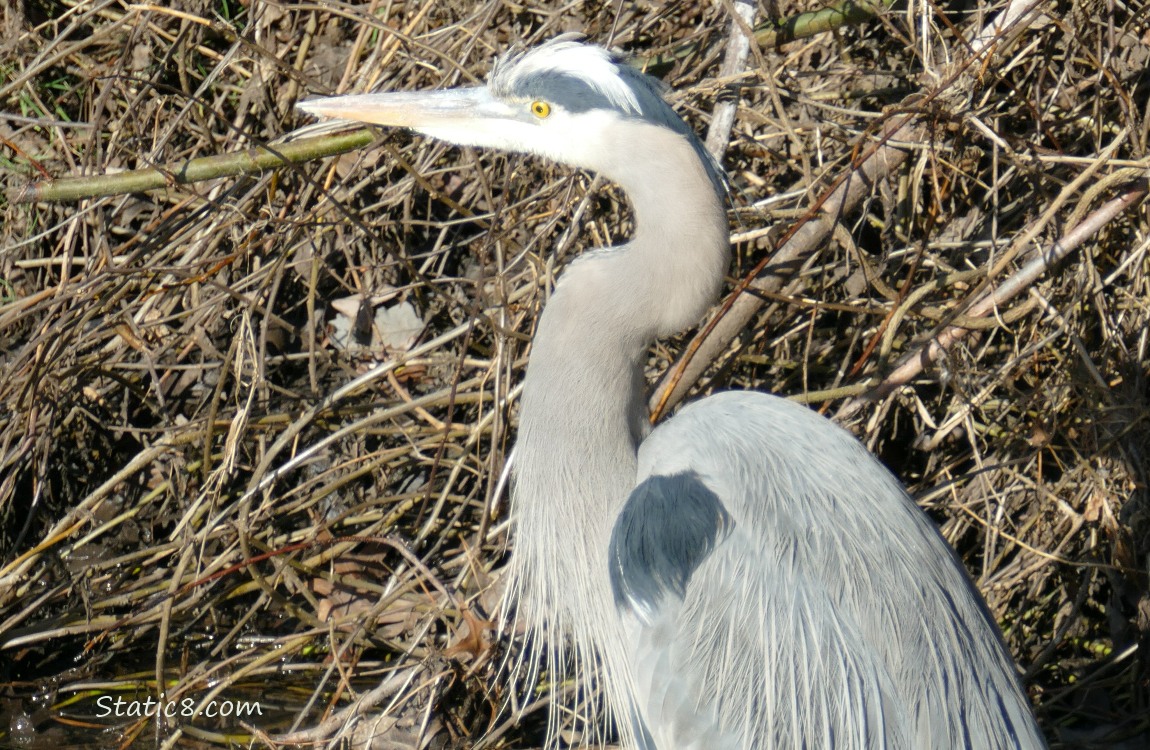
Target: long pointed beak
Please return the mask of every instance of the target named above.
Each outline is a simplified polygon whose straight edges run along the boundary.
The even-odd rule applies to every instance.
[[[542,135],[536,118],[532,116],[526,104],[508,103],[494,97],[486,86],[421,92],[398,92],[367,94],[315,99],[296,104],[301,109],[314,115],[410,129],[456,145],[487,147],[516,151],[533,151]]]
[[[297,103],[298,108],[313,115],[357,121],[387,126],[404,127],[424,131],[495,119],[514,119],[510,108],[493,98],[486,87],[476,87],[420,92],[395,92],[352,95],[315,99]]]

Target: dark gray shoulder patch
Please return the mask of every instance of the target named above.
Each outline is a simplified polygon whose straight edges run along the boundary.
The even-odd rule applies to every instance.
[[[609,573],[616,607],[629,608],[640,614],[653,613],[668,590],[682,599],[692,574],[715,547],[729,532],[733,522],[720,500],[693,472],[679,474],[654,476],[645,480],[632,491],[614,526],[609,546]]]

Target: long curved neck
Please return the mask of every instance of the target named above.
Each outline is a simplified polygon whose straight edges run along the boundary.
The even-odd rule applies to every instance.
[[[717,296],[730,257],[724,208],[690,141],[665,129],[636,124],[645,131],[616,141],[627,144],[627,154],[604,152],[601,164],[639,164],[633,172],[619,173],[600,167],[605,176],[620,184],[632,203],[636,225],[634,240],[620,247],[590,252],[568,266],[540,318],[525,379],[514,468],[513,513],[516,531],[512,594],[518,600],[519,614],[531,627],[568,633],[572,622],[591,622],[575,632],[595,632],[613,617],[606,553],[611,524],[634,484],[637,446],[646,431],[643,367],[650,342],[696,323]],[[593,644],[575,643],[580,658],[586,658]]]

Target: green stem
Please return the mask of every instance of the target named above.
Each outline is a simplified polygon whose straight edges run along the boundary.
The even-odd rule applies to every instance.
[[[257,147],[240,152],[191,159],[171,167],[135,170],[118,173],[63,178],[55,180],[29,183],[9,190],[7,196],[12,204],[36,202],[67,202],[85,198],[123,194],[163,188],[176,184],[188,184],[209,179],[260,172],[310,160],[344,153],[369,145],[375,137],[370,129],[360,128],[353,131],[303,139],[270,147]]]
[[[776,22],[758,26],[755,31],[755,39],[762,46],[775,46],[846,26],[858,24],[876,17],[887,7],[892,4],[893,0],[844,0],[838,4],[815,11],[800,14]]]
[[[785,43],[809,37],[845,26],[859,24],[877,16],[892,4],[895,0],[843,0],[833,5],[819,10],[803,13],[776,21],[768,21],[758,24],[754,31],[756,43],[761,47],[776,47]],[[662,77],[680,60],[698,52],[698,44],[684,44],[667,53],[637,60],[637,66],[655,76]]]

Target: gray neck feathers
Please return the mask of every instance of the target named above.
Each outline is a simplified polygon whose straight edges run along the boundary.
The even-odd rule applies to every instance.
[[[552,651],[536,654],[558,680],[570,666],[561,636],[572,633],[597,633],[595,643],[573,642],[574,667],[584,673],[598,657],[621,666],[625,658],[609,581],[607,555],[611,526],[636,481],[636,450],[647,429],[644,366],[651,341],[697,323],[719,292],[730,257],[724,207],[716,188],[714,166],[698,157],[699,146],[692,135],[637,119],[624,120],[615,147],[626,152],[604,154],[605,175],[622,186],[632,203],[636,222],[635,237],[625,246],[586,253],[566,269],[541,317],[533,344],[521,404],[520,430],[513,472],[513,513],[516,535],[509,590],[522,623],[551,644]],[[611,170],[611,163],[639,165],[639,170]],[[606,685],[609,691],[623,691],[625,687]],[[578,568],[590,560],[592,570]]]

